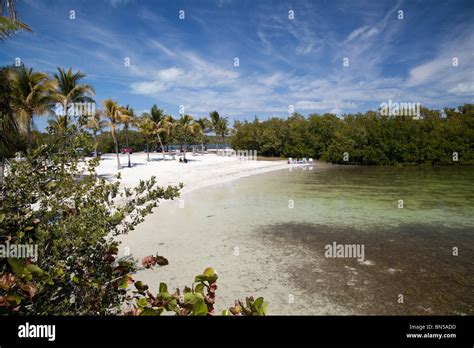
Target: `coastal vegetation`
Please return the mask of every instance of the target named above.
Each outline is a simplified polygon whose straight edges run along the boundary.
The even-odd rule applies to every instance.
[[[4,68],[4,78],[9,81],[9,96],[20,126],[26,130],[17,137],[18,149],[34,147],[41,143],[59,141],[64,146],[70,127],[82,127],[90,140],[86,147],[95,154],[115,152],[117,156],[117,168],[121,168],[119,153],[122,148],[137,151],[147,151],[148,161],[150,151],[160,151],[164,159],[171,145],[183,150],[193,144],[198,151],[206,144],[214,144],[217,149],[224,148],[227,143],[235,150],[256,150],[260,156],[287,158],[311,158],[338,164],[384,165],[433,165],[474,164],[474,104],[466,104],[459,107],[436,110],[421,107],[419,120],[409,116],[387,116],[378,111],[343,115],[339,117],[333,114],[310,114],[306,117],[296,112],[287,118],[275,117],[262,121],[256,116],[253,121],[235,121],[231,129],[227,117],[223,117],[216,111],[209,112],[209,117],[194,118],[186,113],[176,118],[153,105],[149,111],[137,116],[130,106],[122,106],[110,99],[104,101],[102,110],[97,110],[91,115],[77,116],[75,122],[67,112],[62,112],[49,121],[48,134],[34,131],[34,120],[38,115],[53,115],[54,103],[60,101],[62,106],[72,102],[95,103],[93,86],[78,83],[86,74],[59,69],[54,77],[22,67]],[[128,157],[128,167],[132,166]]]
[[[261,156],[301,158],[305,157],[343,164],[382,165],[406,164],[411,165],[429,165],[474,164],[474,104],[466,104],[457,108],[446,108],[442,111],[422,108],[420,119],[406,116],[382,116],[379,112],[369,111],[365,113],[349,114],[338,117],[333,114],[310,114],[308,118],[296,113],[285,119],[275,117],[261,122],[257,117],[252,121],[234,122],[235,132],[231,139],[231,144],[234,149],[256,150]]]

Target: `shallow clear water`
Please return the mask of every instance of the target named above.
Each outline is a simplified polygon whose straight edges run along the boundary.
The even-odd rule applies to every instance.
[[[474,314],[474,168],[465,167],[417,168],[392,168],[335,166],[320,168],[316,165],[312,170],[300,167],[253,176],[184,194],[185,212],[173,204],[158,208],[162,229],[174,229],[176,236],[186,233],[186,240],[194,245],[183,259],[215,265],[224,272],[223,285],[233,286],[233,292],[257,291],[270,300],[271,313],[278,314]],[[333,243],[365,245],[365,263],[352,258],[325,258],[325,245]],[[213,251],[205,251],[206,238],[213,238]],[[240,250],[239,261],[233,261],[232,252],[237,246]],[[171,238],[164,242],[163,254],[170,244],[177,242]],[[231,276],[239,277],[239,282],[232,281]],[[403,200],[403,208],[399,208],[399,200]],[[227,301],[232,295],[224,294]],[[459,253],[453,256],[454,247]]]
[[[320,170],[316,168],[304,170],[301,166],[289,171],[280,171],[241,179],[227,187],[228,199],[234,201],[233,205],[239,205],[251,215],[259,215],[267,222],[301,222],[362,227],[374,225],[391,226],[409,223],[428,223],[440,226],[474,226],[473,212],[474,208],[474,168],[459,167],[427,168],[336,167]],[[399,208],[399,200],[403,200],[403,208]],[[293,200],[293,209],[288,208]]]

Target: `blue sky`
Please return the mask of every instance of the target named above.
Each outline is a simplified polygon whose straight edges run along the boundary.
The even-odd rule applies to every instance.
[[[301,114],[332,112],[339,114],[376,109],[389,99],[401,102],[417,102],[429,107],[457,106],[474,100],[474,0],[349,1],[319,0],[268,1],[224,0],[195,1],[83,0],[16,0],[16,7],[21,19],[33,29],[34,33],[23,33],[0,45],[0,62],[4,65],[11,64],[19,56],[26,66],[51,73],[59,66],[87,73],[86,82],[94,85],[98,104],[110,96],[123,105],[130,104],[139,114],[155,103],[169,114],[178,115],[180,105],[184,105],[186,113],[196,116],[207,116],[212,109],[233,120],[253,119],[256,114],[262,119],[273,116],[287,117],[290,104]],[[36,120],[41,130],[46,123],[45,118]],[[185,20],[179,19],[179,10],[185,10]],[[234,57],[239,57],[239,67],[234,66]],[[289,10],[294,10],[294,19],[289,19]],[[126,58],[130,58],[130,67],[123,64]],[[70,10],[75,11],[75,19],[70,19]],[[458,67],[453,66],[453,57],[458,59]],[[343,66],[344,58],[348,58],[349,66]],[[398,18],[401,9],[404,19]]]

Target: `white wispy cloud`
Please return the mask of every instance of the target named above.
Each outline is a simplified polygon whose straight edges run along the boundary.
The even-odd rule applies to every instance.
[[[251,117],[255,114],[288,115],[288,105],[293,105],[298,113],[327,112],[341,113],[357,110],[376,109],[380,103],[387,100],[414,101],[429,105],[446,104],[460,99],[471,100],[474,93],[474,29],[465,24],[455,27],[433,46],[432,51],[417,53],[422,59],[398,66],[396,72],[387,71],[387,57],[400,56],[412,57],[410,52],[398,52],[399,48],[393,45],[404,27],[397,22],[396,13],[402,2],[397,2],[382,14],[377,6],[373,12],[360,9],[360,13],[370,13],[345,32],[336,32],[337,28],[329,23],[316,3],[296,4],[295,20],[288,20],[288,3],[262,4],[254,17],[237,20],[227,29],[228,18],[209,17],[213,12],[235,7],[229,2],[216,2],[204,13],[187,13],[188,25],[194,25],[201,30],[198,43],[187,40],[192,34],[184,32],[169,18],[143,4],[137,6],[136,16],[140,21],[140,28],[133,32],[124,28],[120,33],[100,21],[79,16],[74,23],[54,18],[50,22],[68,26],[68,37],[55,36],[39,45],[30,47],[31,54],[57,61],[66,60],[72,56],[81,57],[75,67],[87,72],[90,77],[106,85],[107,94],[117,93],[153,103],[170,105],[170,113],[177,113],[179,105],[184,105],[187,113],[199,116],[215,109],[232,118]],[[53,69],[56,64],[48,64],[48,59],[36,58],[35,63]],[[242,58],[240,68],[232,66],[235,51]],[[123,61],[125,57],[130,57],[131,65],[125,68]],[[341,60],[349,57],[350,67],[344,67]],[[453,56],[458,58],[460,66],[452,67]],[[42,15],[47,15],[45,8],[38,8]],[[218,31],[222,27],[225,37]]]
[[[381,102],[390,99],[416,101],[426,104],[434,104],[451,100],[451,95],[442,96],[440,91],[453,95],[469,95],[474,85],[465,81],[466,76],[461,76],[472,69],[472,57],[466,52],[474,48],[469,38],[464,35],[455,40],[448,36],[440,45],[440,50],[449,53],[441,54],[412,68],[405,76],[385,76],[382,68],[385,58],[397,48],[390,45],[391,39],[397,35],[399,28],[394,25],[397,10],[402,2],[398,2],[383,15],[356,28],[340,41],[328,32],[323,41],[305,21],[288,21],[285,10],[279,15],[268,15],[258,23],[255,34],[263,54],[270,59],[265,64],[270,68],[244,72],[231,66],[230,62],[218,60],[178,44],[168,45],[163,41],[149,40],[147,45],[157,49],[171,59],[170,64],[158,68],[149,64],[144,64],[131,70],[139,79],[130,85],[132,93],[156,97],[175,105],[185,105],[188,113],[202,114],[217,109],[232,117],[249,116],[248,112],[287,114],[288,105],[294,105],[296,111],[304,113],[331,111],[339,114],[360,109],[362,105],[376,109]],[[270,69],[279,61],[301,68],[299,56],[312,55],[319,59],[329,53],[320,47],[330,48],[335,63],[332,68],[319,74]],[[462,52],[458,49],[457,54],[463,67],[454,72],[449,56],[453,47],[463,47]],[[427,91],[420,87],[428,83],[439,83],[444,88]],[[348,55],[351,67],[344,68],[340,59]],[[285,46],[277,47],[280,42],[285,42]],[[448,65],[451,70],[445,70]]]
[[[363,26],[359,28],[358,28],[351,32],[347,38],[346,42],[349,42],[358,37],[362,34],[368,30],[369,30],[368,26]]]
[[[406,84],[407,86],[420,89],[429,89],[430,93],[441,98],[448,96],[446,95],[461,96],[470,95],[470,101],[474,101],[474,25],[469,26],[471,27],[459,29],[453,28],[454,38],[449,37],[439,44],[435,56],[430,60],[424,62],[412,68],[409,72]]]
[[[134,1],[135,0],[107,0],[107,1],[112,7],[116,7],[130,3]]]

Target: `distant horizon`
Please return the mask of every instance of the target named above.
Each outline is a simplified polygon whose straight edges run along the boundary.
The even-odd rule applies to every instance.
[[[303,115],[333,113],[339,116],[348,113],[375,111],[387,100],[408,103],[418,103],[430,109],[454,108],[474,102],[474,24],[470,16],[474,7],[473,1],[456,0],[445,3],[437,2],[428,7],[421,2],[401,1],[370,2],[298,1],[294,3],[237,1],[225,0],[196,2],[184,1],[178,3],[166,1],[106,0],[95,2],[93,8],[88,1],[70,2],[50,2],[42,0],[17,0],[16,6],[20,19],[33,28],[33,33],[24,32],[3,44],[0,59],[3,65],[12,65],[17,57],[27,66],[54,76],[57,66],[87,73],[84,83],[92,84],[96,91],[95,100],[100,107],[103,100],[111,97],[123,105],[129,104],[139,114],[156,104],[168,114],[178,116],[180,104],[184,106],[184,113],[197,117],[208,116],[214,109],[229,120],[252,121],[257,115],[262,121],[272,117],[287,118],[293,111]],[[35,122],[41,132],[47,125],[48,117],[36,117]]]

